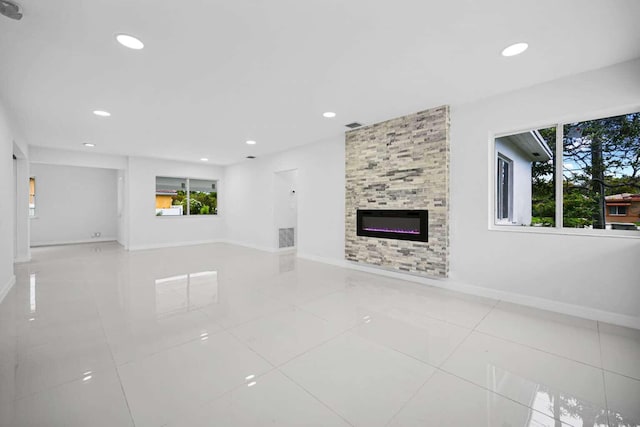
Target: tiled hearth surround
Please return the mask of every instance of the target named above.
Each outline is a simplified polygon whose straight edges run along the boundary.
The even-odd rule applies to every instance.
[[[448,276],[449,233],[449,106],[435,108],[350,131],[346,133],[346,221],[345,252],[347,260],[359,262],[432,277],[444,278]],[[356,236],[356,209],[429,209],[428,243]]]

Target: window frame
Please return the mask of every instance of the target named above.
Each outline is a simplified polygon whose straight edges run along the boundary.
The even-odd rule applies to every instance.
[[[37,184],[36,180],[36,176],[30,176],[29,179],[29,196],[28,205],[29,218],[32,219],[37,218],[37,207],[36,198],[37,200],[36,194],[37,190],[36,189]],[[31,183],[33,180],[33,194],[31,194]],[[33,209],[31,206],[31,198],[33,198]]]
[[[197,218],[201,217],[206,218],[215,218],[220,217],[220,201],[218,197],[216,197],[217,201],[216,206],[216,213],[210,214],[203,214],[191,215],[190,210],[190,199],[191,195],[190,190],[190,181],[192,180],[211,181],[215,183],[216,193],[218,196],[220,189],[220,179],[216,178],[189,177],[165,175],[155,175],[155,190],[157,193],[157,178],[171,178],[183,180],[185,181],[185,192],[188,202],[187,200],[186,206],[187,214],[179,215],[153,215],[157,218]]]
[[[628,216],[628,206],[621,206],[616,205],[612,206],[607,206],[607,216],[611,216],[624,217]],[[617,213],[611,213],[611,208],[615,208],[616,212]],[[619,213],[620,208],[624,208],[624,213]]]
[[[495,185],[496,192],[495,203],[495,223],[498,225],[511,225],[513,222],[513,191],[514,163],[512,159],[500,152],[496,150],[496,172],[495,176],[496,180]],[[508,166],[507,175],[507,192],[506,196],[507,206],[507,217],[500,217],[501,211],[504,205],[504,189],[500,189],[501,180],[499,178],[503,176],[503,174],[498,175],[500,164],[502,163]]]
[[[491,231],[542,234],[582,236],[589,237],[606,237],[640,239],[640,231],[600,229],[565,228],[563,222],[563,167],[556,167],[555,176],[555,200],[556,204],[555,215],[555,227],[532,227],[497,221],[497,197],[496,190],[497,168],[498,164],[496,139],[520,133],[529,132],[533,130],[556,127],[556,144],[553,161],[562,163],[564,155],[563,151],[564,125],[574,123],[636,113],[640,112],[640,104],[634,106],[599,111],[592,114],[578,115],[569,115],[561,117],[556,122],[540,122],[529,127],[520,127],[498,132],[489,132],[489,171],[488,175],[489,185],[489,202],[488,229]]]

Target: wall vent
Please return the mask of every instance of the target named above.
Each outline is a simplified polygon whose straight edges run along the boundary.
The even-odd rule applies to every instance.
[[[256,157],[252,155],[250,155],[245,157],[248,159],[255,159]]]
[[[278,248],[287,248],[295,246],[294,235],[294,228],[279,228],[279,243]]]
[[[345,126],[351,129],[355,129],[360,127],[363,126],[361,123],[355,122],[351,122],[353,123],[346,124]]]

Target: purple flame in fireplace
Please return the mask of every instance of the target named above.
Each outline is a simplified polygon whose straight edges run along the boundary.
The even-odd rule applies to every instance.
[[[365,227],[362,229],[367,231],[382,232],[387,232],[401,234],[410,234],[419,235],[421,231],[417,230],[407,230],[399,229],[377,228],[371,228]]]

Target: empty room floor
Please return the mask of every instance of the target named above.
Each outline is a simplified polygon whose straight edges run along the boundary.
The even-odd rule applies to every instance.
[[[34,249],[32,262],[17,265],[17,282],[0,306],[0,426],[11,426],[374,426],[637,426],[640,422],[640,331],[579,319],[301,259],[291,254],[273,254],[226,244],[218,244],[129,252],[112,243]]]

